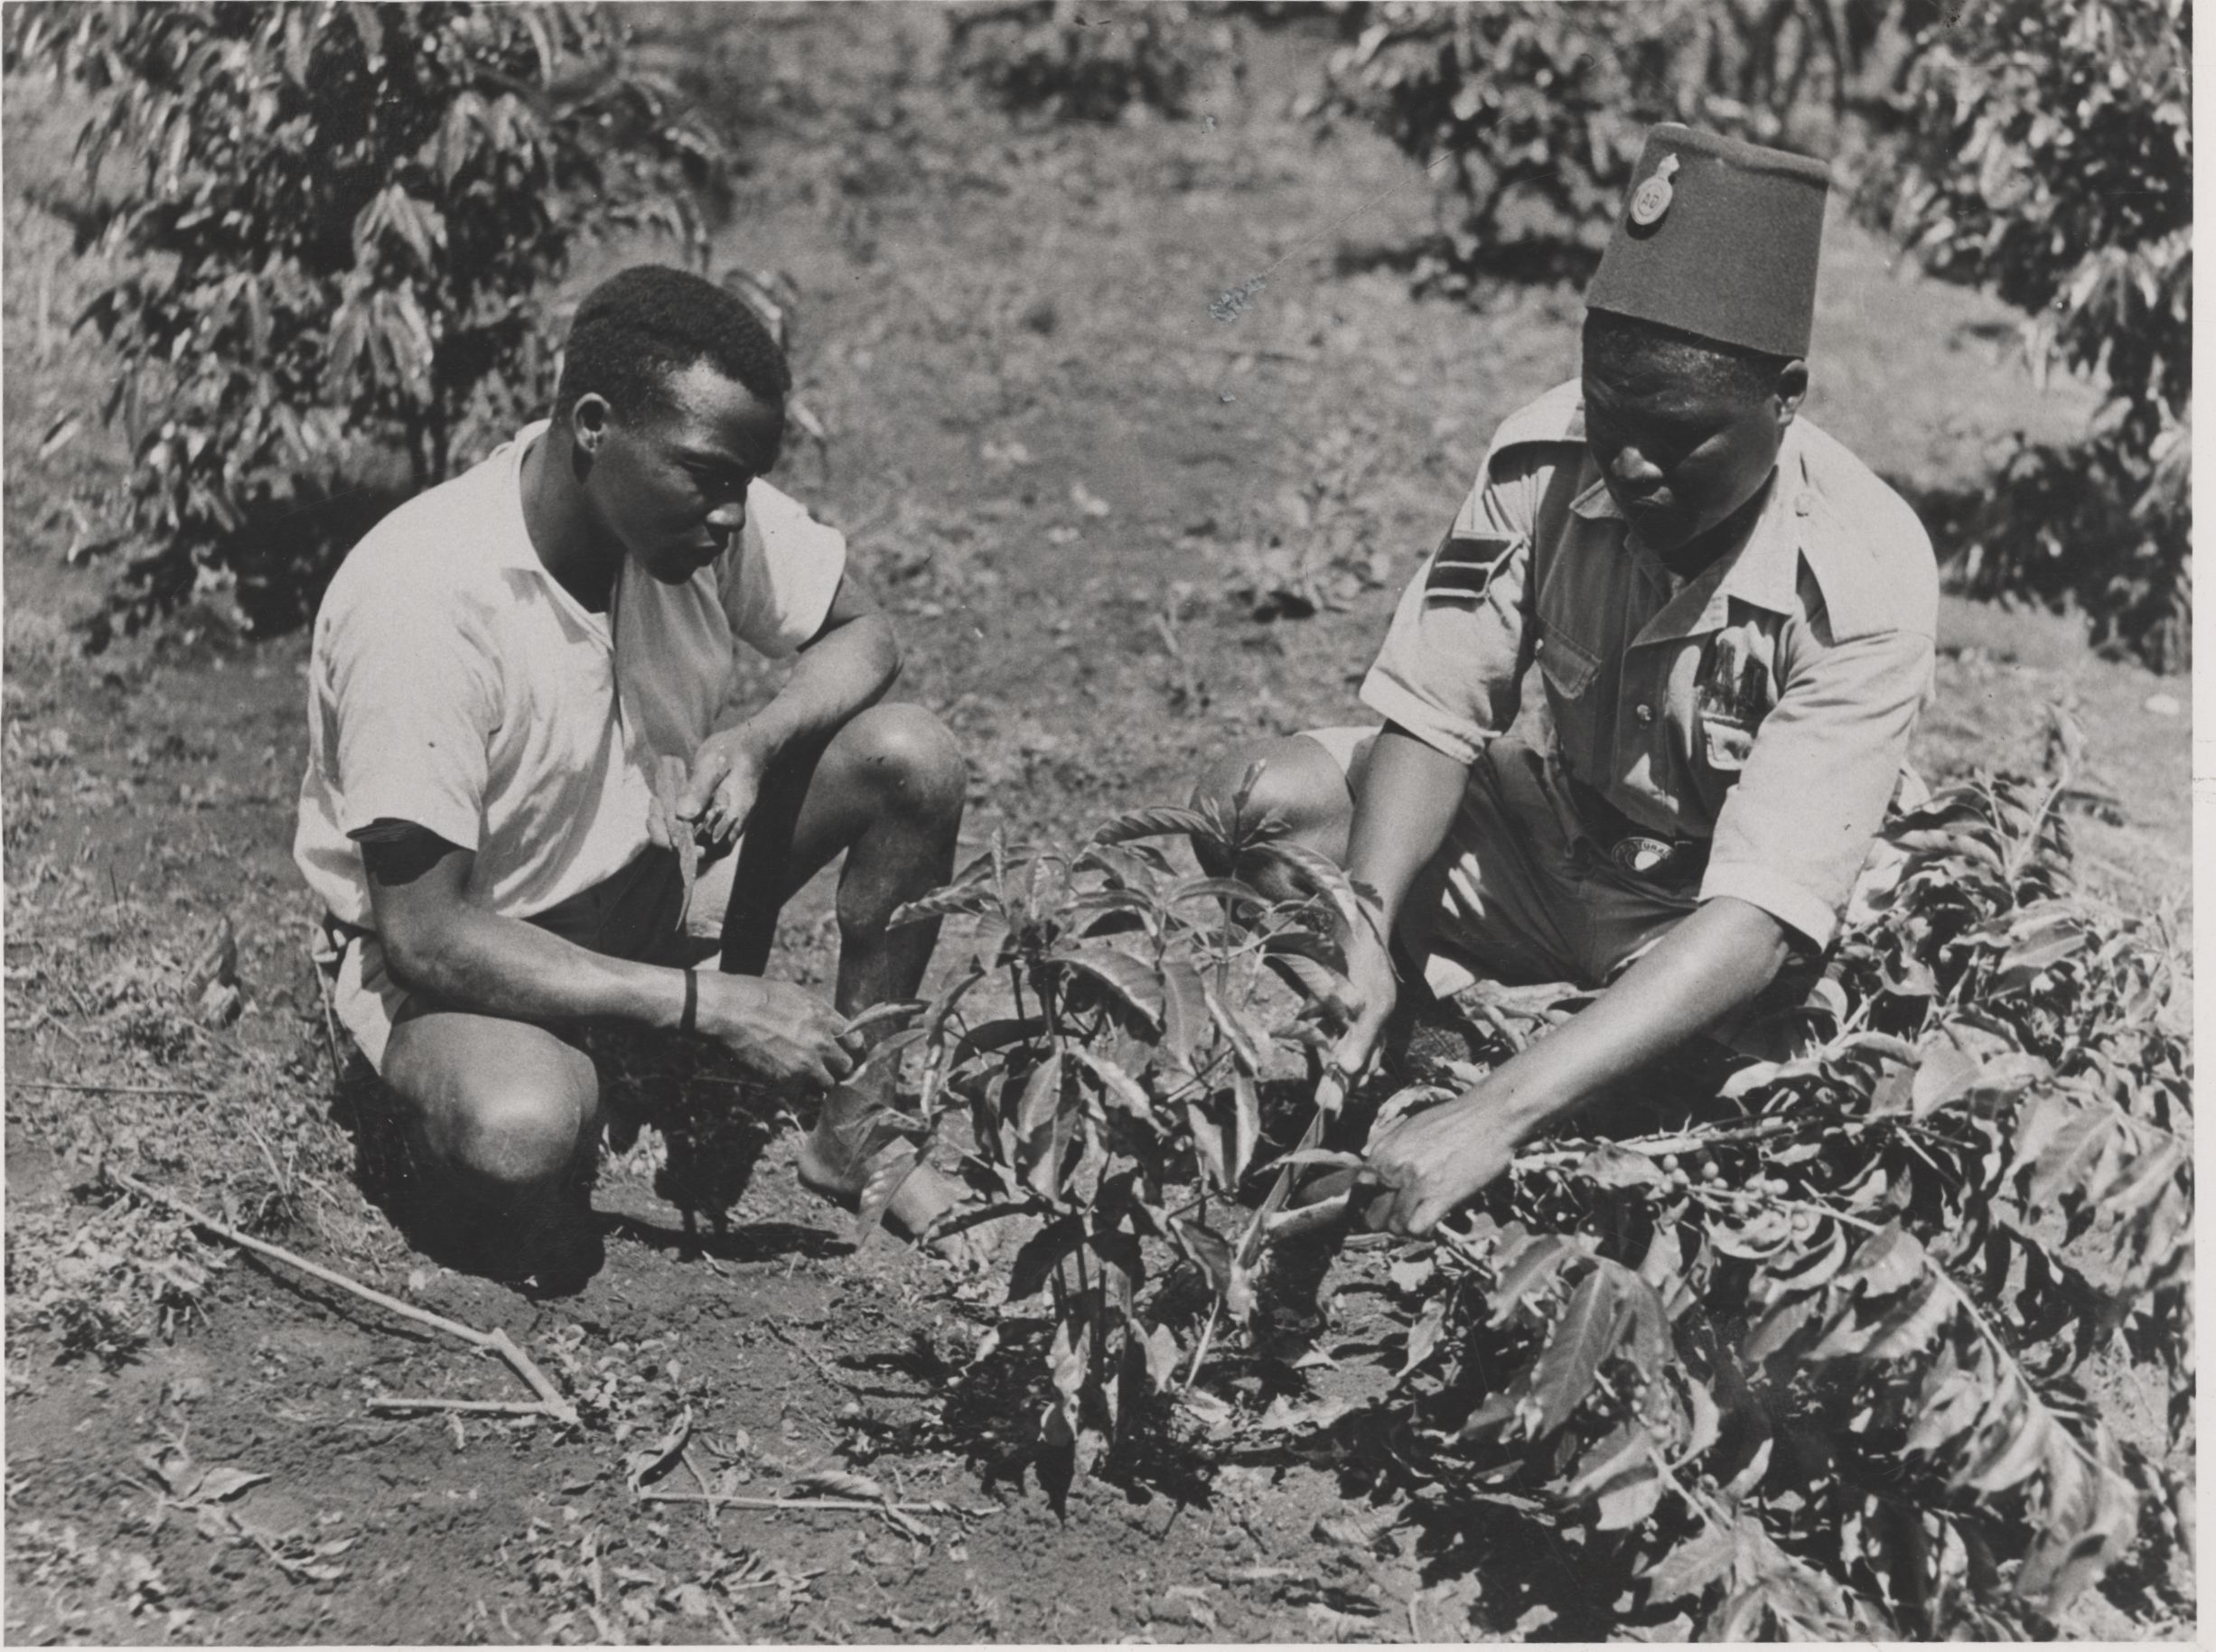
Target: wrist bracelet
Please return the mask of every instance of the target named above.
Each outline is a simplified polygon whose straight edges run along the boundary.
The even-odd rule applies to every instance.
[[[688,967],[684,970],[685,997],[678,1030],[680,1033],[690,1034],[696,1031],[698,1003],[697,977],[695,968]]]

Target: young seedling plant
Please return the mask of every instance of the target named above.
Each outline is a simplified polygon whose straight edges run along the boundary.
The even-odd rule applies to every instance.
[[[1221,1311],[1241,1319],[1251,1310],[1262,1226],[1236,1201],[1263,1151],[1260,1082],[1276,1045],[1312,1046],[1331,1037],[1348,1017],[1342,938],[1364,899],[1338,867],[1248,812],[1256,770],[1225,811],[1212,807],[1144,808],[1109,820],[1080,848],[1009,848],[1000,837],[947,886],[909,905],[896,921],[958,914],[979,920],[984,948],[906,1031],[884,1040],[872,1059],[912,1049],[921,1056],[921,1135],[926,1141],[958,1115],[969,1127],[958,1166],[971,1195],[941,1231],[1015,1217],[1036,1226],[1012,1261],[1010,1302],[1044,1296],[1051,1307],[1050,1396],[1040,1416],[1041,1443],[1086,1473],[1147,1395],[1171,1384],[1186,1358],[1197,1370]],[[1210,1287],[1211,1305],[1190,1354],[1162,1301],[1165,1265],[1195,1268]],[[1157,839],[1189,835],[1208,862],[1262,870],[1276,899],[1241,881],[1181,873]],[[870,1232],[913,1160],[893,1153],[863,1199],[862,1230]],[[995,977],[1006,984],[1009,1013],[972,1015],[973,993]]]

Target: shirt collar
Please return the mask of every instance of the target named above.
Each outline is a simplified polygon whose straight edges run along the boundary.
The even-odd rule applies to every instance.
[[[1781,614],[1791,613],[1797,600],[1800,561],[1813,498],[1797,423],[1786,430],[1768,497],[1740,549],[1716,568],[1708,569],[1690,582],[1688,588],[1709,591],[1697,621],[1685,626],[1679,635],[1722,625],[1730,598]],[[1626,516],[1607,490],[1589,456],[1584,463],[1594,479],[1576,496],[1569,508],[1574,515],[1586,520],[1629,524]]]

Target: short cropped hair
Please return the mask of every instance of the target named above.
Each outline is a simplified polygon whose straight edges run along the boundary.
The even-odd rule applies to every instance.
[[[1791,359],[1725,344],[1645,320],[1603,309],[1587,309],[1581,341],[1585,363],[1604,369],[1630,367],[1633,362],[1654,367],[1704,391],[1739,401],[1771,395]]]
[[[582,396],[594,392],[605,397],[619,417],[629,420],[669,406],[667,389],[671,378],[700,360],[707,362],[763,402],[781,405],[792,383],[783,353],[758,315],[738,296],[687,271],[646,264],[623,269],[592,290],[578,306],[570,327],[556,399],[556,418],[566,418]]]

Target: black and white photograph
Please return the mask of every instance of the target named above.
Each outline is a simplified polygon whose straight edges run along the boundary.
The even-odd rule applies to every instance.
[[[2197,1638],[2193,1076],[2193,8],[2188,0],[14,0],[0,8],[0,1016],[5,1178],[1,1639],[23,1646],[2168,1641]]]

